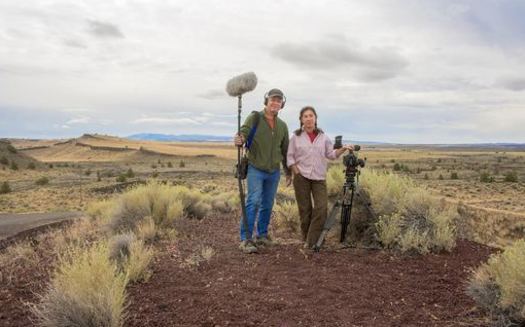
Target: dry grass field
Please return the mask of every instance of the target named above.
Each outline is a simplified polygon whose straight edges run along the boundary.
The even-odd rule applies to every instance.
[[[0,195],[0,212],[38,212],[84,210],[88,202],[108,198],[128,184],[143,182],[152,178],[193,187],[227,190],[236,189],[236,181],[231,177],[236,156],[236,149],[228,143],[200,143],[137,141],[97,134],[86,134],[78,138],[67,140],[11,140],[11,144],[17,151],[16,156],[4,149],[0,157],[7,157],[8,163],[0,164],[0,183],[8,182],[11,192]],[[484,235],[489,235],[486,228],[497,229],[519,231],[525,220],[525,151],[498,149],[407,146],[364,146],[358,156],[366,158],[367,168],[389,171],[408,176],[419,184],[427,188],[435,195],[448,201],[465,205],[475,218],[481,219],[479,226]],[[494,240],[487,236],[480,236],[476,239],[491,244],[505,243],[499,238],[516,233],[501,231]],[[28,169],[28,160],[33,160],[36,164],[34,169]],[[19,162],[17,171],[10,168],[12,161]],[[499,222],[513,226],[494,226],[495,222]],[[468,226],[477,226],[469,221]]]

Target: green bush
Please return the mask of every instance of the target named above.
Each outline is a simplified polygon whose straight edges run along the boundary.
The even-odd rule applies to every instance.
[[[15,170],[18,170],[18,164],[17,166],[16,162],[12,161],[11,160],[10,169],[17,171]]]
[[[116,181],[122,183],[126,182],[127,179],[125,174],[120,174],[120,175],[116,177]]]
[[[401,165],[399,163],[395,163],[393,167],[393,170],[396,171],[400,171],[401,169]]]
[[[12,191],[10,186],[8,182],[6,181],[5,181],[1,184],[0,189],[0,194],[6,194],[11,192]]]
[[[458,216],[456,207],[434,198],[428,190],[415,185],[411,179],[394,174],[381,173],[368,169],[361,176],[361,185],[368,193],[373,207],[379,218],[376,224],[377,237],[384,247],[398,249],[404,252],[415,252],[423,254],[430,252],[449,251],[455,246],[456,231],[455,222]]]
[[[520,239],[510,246],[504,249],[504,252],[493,255],[489,258],[488,262],[483,264],[475,270],[468,283],[467,293],[473,298],[480,307],[490,314],[495,321],[503,322],[505,326],[521,326],[525,324],[525,239]]]
[[[134,172],[133,172],[132,168],[129,168],[127,171],[125,176],[128,178],[134,178],[135,176]]]
[[[8,165],[9,164],[9,160],[4,156],[0,157],[0,164],[4,165]]]
[[[49,184],[49,178],[45,176],[41,176],[43,177],[38,178],[35,182],[36,185],[40,185],[41,186]]]
[[[507,182],[518,182],[518,176],[516,172],[514,171],[513,171],[505,174],[504,181]]]
[[[452,172],[450,178],[450,179],[454,180],[458,180],[459,178],[457,172]]]

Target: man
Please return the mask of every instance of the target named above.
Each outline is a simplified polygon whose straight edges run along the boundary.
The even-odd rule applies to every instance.
[[[257,235],[256,242],[246,239],[246,232],[241,217],[240,232],[241,241],[240,248],[245,253],[257,253],[257,246],[271,245],[272,241],[268,233],[268,228],[275,197],[280,177],[280,166],[281,162],[286,174],[287,185],[291,184],[291,172],[286,164],[286,159],[289,141],[287,124],[278,117],[278,112],[284,107],[285,99],[283,92],[278,89],[272,89],[265,95],[264,110],[249,115],[242,126],[240,135],[234,136],[234,144],[241,147],[246,141],[256,121],[256,115],[259,115],[258,123],[248,153],[249,166],[247,176],[247,188],[246,211],[248,230],[248,235],[252,235],[257,216]]]

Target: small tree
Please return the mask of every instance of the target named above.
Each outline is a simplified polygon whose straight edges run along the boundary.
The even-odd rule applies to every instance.
[[[6,181],[5,181],[1,184],[0,189],[0,194],[6,194],[11,192],[11,189],[9,183]]]
[[[33,162],[30,162],[29,164],[28,162],[27,169],[35,170],[36,168],[35,164]]]
[[[425,172],[424,179],[426,180],[430,179],[429,178],[428,174],[426,173]]]
[[[440,174],[438,178],[440,180],[444,180],[444,177]]]
[[[13,170],[18,170],[18,164],[17,166],[16,162],[12,161],[11,162],[10,168]]]
[[[116,181],[121,183],[126,182],[126,175],[124,174],[119,174],[121,175],[117,176]]]
[[[450,179],[455,180],[459,179],[457,172],[452,172],[450,178]]]
[[[100,183],[101,179],[101,176],[100,171],[98,171],[96,172],[97,176],[97,181],[99,181]]]
[[[126,177],[128,178],[132,178],[136,176],[135,175],[132,169],[133,168],[129,168],[126,173]]]
[[[171,161],[170,160],[167,164],[168,169],[169,168],[173,168],[173,165]]]
[[[185,163],[182,159],[179,164],[180,169],[181,168],[184,168],[185,167]]]

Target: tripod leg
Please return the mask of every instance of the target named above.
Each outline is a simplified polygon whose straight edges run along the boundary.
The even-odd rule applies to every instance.
[[[320,249],[328,232],[334,224],[336,220],[336,218],[337,212],[340,206],[340,201],[336,201],[332,207],[330,211],[329,215],[323,227],[323,229],[317,242],[314,247],[315,252],[319,252]]]

